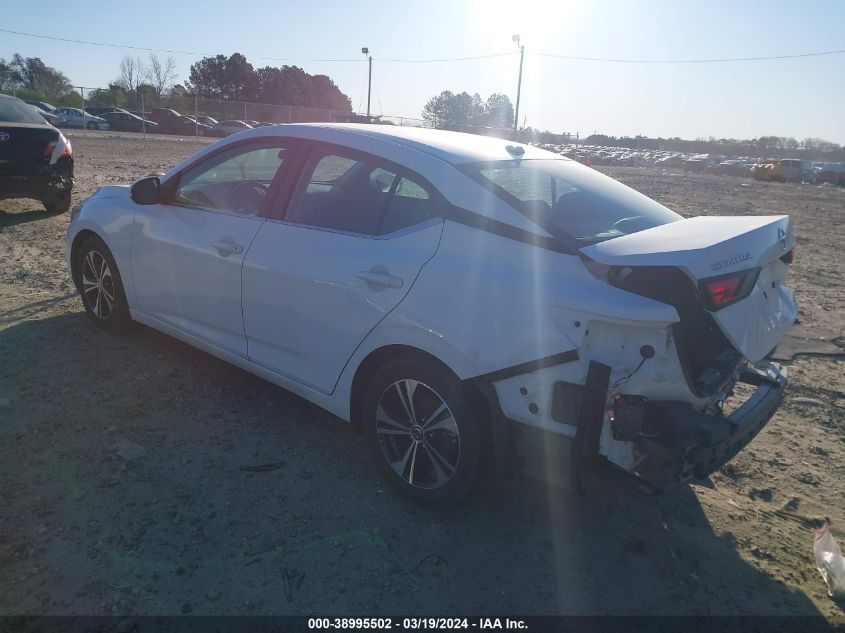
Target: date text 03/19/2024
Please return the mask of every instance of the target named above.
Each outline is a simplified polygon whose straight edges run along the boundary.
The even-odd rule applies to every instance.
[[[408,631],[419,630],[446,630],[450,629],[477,630],[524,630],[529,628],[523,619],[499,618],[484,618],[406,617],[400,620],[392,618],[362,618],[308,618],[308,630],[362,630],[404,630]]]

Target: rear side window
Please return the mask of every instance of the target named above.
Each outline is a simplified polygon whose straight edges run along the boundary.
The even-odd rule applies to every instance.
[[[596,242],[621,236],[682,219],[682,217],[651,199],[602,174],[572,161],[557,159],[538,159],[518,161],[503,161],[464,166],[465,172],[477,179],[556,237],[565,236],[578,242]],[[703,164],[703,161],[687,161],[687,164]]]
[[[296,223],[368,235],[388,234],[435,217],[435,201],[425,187],[412,178],[374,158],[328,150],[314,149],[310,155],[285,219]]]

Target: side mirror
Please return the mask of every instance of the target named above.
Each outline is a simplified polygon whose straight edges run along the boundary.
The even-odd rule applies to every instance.
[[[137,181],[130,187],[130,196],[134,203],[141,205],[152,205],[158,203],[159,199],[160,179],[156,176],[150,176]]]

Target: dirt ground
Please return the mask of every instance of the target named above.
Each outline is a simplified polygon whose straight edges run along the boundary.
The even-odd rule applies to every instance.
[[[845,607],[829,599],[813,559],[813,527],[829,516],[840,544],[845,545],[845,357],[832,341],[845,335],[845,289],[842,252],[845,241],[845,189],[629,168],[606,168],[606,172],[684,214],[792,214],[798,247],[791,283],[796,290],[807,348],[839,355],[800,355],[787,362],[791,383],[784,406],[752,445],[707,482],[679,487],[653,498],[603,479],[589,479],[583,496],[529,479],[490,483],[462,509],[435,513],[410,505],[384,489],[367,455],[363,437],[352,428],[296,396],[143,326],[121,336],[103,333],[89,323],[69,279],[62,249],[68,216],[49,216],[33,201],[0,202],[0,614],[775,614],[819,614],[842,621]],[[76,200],[89,195],[101,184],[124,182],[165,169],[201,146],[196,141],[77,133],[73,138],[77,169]]]

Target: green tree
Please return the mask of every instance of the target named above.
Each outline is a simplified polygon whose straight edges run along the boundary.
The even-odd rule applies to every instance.
[[[8,65],[15,74],[15,78],[19,79],[26,88],[42,92],[50,99],[55,99],[73,90],[71,83],[65,75],[56,69],[47,65],[39,57],[24,57],[16,52]]]

